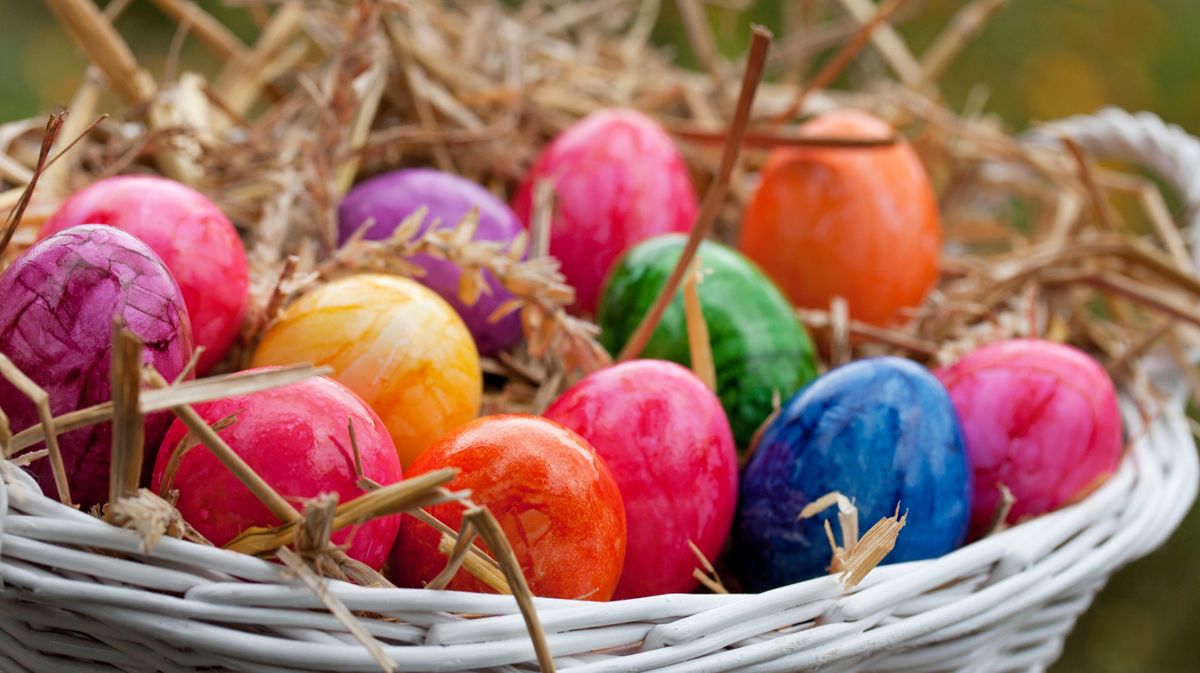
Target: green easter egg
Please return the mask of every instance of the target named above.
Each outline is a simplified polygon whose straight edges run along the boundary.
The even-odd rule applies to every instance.
[[[698,251],[704,276],[697,288],[708,331],[717,377],[718,393],[740,447],[746,448],[758,426],[773,412],[773,396],[785,400],[817,375],[811,341],[786,298],[751,261],[726,246],[705,240]],[[671,234],[652,238],[630,249],[609,272],[598,311],[601,343],[612,353],[617,353],[626,343],[662,289],[687,242],[683,235]],[[640,357],[667,360],[691,366],[682,290],[678,291]]]

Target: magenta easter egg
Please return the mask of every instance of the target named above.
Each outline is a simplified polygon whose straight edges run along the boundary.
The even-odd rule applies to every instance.
[[[1087,493],[1116,469],[1123,451],[1122,430],[1113,382],[1097,361],[1081,351],[1065,344],[1035,339],[1016,339],[992,343],[977,350],[937,374],[947,388],[962,422],[967,448],[974,474],[974,498],[971,521],[972,538],[986,533],[1000,503],[999,483],[1007,487],[1015,499],[1007,522],[1012,523],[1051,511]]]
[[[577,432],[591,443],[614,476],[625,504],[628,540],[623,573],[613,598],[618,599],[691,591],[697,584],[692,573],[699,563],[687,543],[692,540],[709,559],[716,560],[729,533],[737,500],[737,457],[729,423],[718,398],[688,370],[671,362],[637,359],[597,371],[570,388],[547,409],[545,416]]]
[[[231,222],[207,197],[181,183],[155,176],[118,176],[99,181],[72,195],[43,225],[40,236],[45,237],[72,226],[87,224],[106,224],[128,232],[142,241],[160,257],[178,284],[189,313],[196,347],[204,347],[196,369],[202,375],[223,357],[237,337],[248,302],[249,272],[244,248]]]
[[[418,233],[422,235],[436,220],[439,229],[455,228],[474,207],[480,219],[473,239],[503,243],[506,250],[523,227],[510,208],[481,186],[457,175],[431,169],[404,169],[381,174],[359,184],[349,192],[339,207],[339,242],[343,243],[369,219],[374,222],[363,235],[368,240],[387,239],[402,220],[424,205],[429,211]],[[484,273],[489,290],[470,305],[459,298],[460,270],[454,263],[427,255],[420,255],[409,260],[425,269],[425,274],[417,279],[451,304],[468,326],[482,355],[491,355],[510,348],[520,341],[522,335],[519,313],[515,311],[494,322],[489,319],[495,310],[513,297],[490,273]]]
[[[191,329],[179,288],[161,260],[143,242],[116,228],[96,225],[71,228],[36,243],[0,275],[0,351],[48,393],[52,415],[57,415],[110,401],[111,323],[118,314],[129,329],[144,342],[143,362],[154,366],[167,380],[179,376],[192,354]],[[111,442],[110,422],[59,434],[59,442],[73,501],[86,507],[107,501]],[[33,402],[0,377],[0,405],[15,433],[40,422]],[[154,454],[171,418],[164,411],[146,416],[144,431],[147,467],[153,464]],[[36,477],[43,491],[52,498],[57,492],[49,459],[40,459],[26,468]]]
[[[361,495],[348,425],[353,424],[364,476],[386,486],[402,479],[400,462],[386,428],[376,414],[350,390],[327,377],[315,377],[289,386],[193,405],[203,420],[210,424],[229,423],[217,432],[232,449],[286,500],[302,511],[304,501],[325,493],[336,493],[342,503]],[[210,451],[192,441],[180,448],[189,431],[176,419],[164,438],[154,470],[153,487],[156,492],[178,491],[177,507],[186,521],[216,546],[225,545],[249,527],[271,527],[281,523]],[[398,516],[388,516],[343,529],[332,536],[334,544],[349,544],[348,555],[378,570],[393,546],[399,525]]]
[[[699,209],[687,168],[673,141],[657,123],[637,111],[625,109],[608,109],[594,112],[559,134],[540,154],[522,181],[512,206],[520,218],[529,225],[532,215],[533,189],[539,180],[549,181],[555,188],[555,211],[550,234],[550,253],[560,260],[565,278],[577,291],[573,310],[579,313],[595,312],[605,274],[623,251],[658,234],[689,231]]]

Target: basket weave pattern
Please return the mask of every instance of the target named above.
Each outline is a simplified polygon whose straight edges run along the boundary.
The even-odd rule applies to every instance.
[[[1114,570],[1162,545],[1195,500],[1200,469],[1180,394],[1156,409],[1123,407],[1130,449],[1117,474],[1083,501],[989,537],[939,559],[880,567],[849,593],[835,577],[824,577],[756,595],[670,595],[607,604],[537,598],[538,615],[559,669],[570,671],[840,671],[1041,671],[1058,657],[1064,638]],[[0,671],[374,671],[378,664],[310,590],[287,576],[284,567],[244,555],[167,538],[142,557],[139,537],[46,498],[23,471],[3,462],[0,489]],[[330,580],[327,588],[352,610],[377,615],[360,619],[402,671],[536,671],[535,652],[512,597],[410,589],[370,589]],[[1200,218],[1200,171],[1200,143],[1153,117],[1106,111],[1096,116],[1067,120],[1056,126],[1100,157],[1142,162],[1184,196],[1188,223]]]

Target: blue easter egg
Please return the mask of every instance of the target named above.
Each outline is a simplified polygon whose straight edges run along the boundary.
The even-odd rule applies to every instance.
[[[881,518],[893,515],[897,507],[908,514],[907,522],[885,564],[938,557],[961,546],[967,532],[971,500],[970,471],[959,420],[945,387],[928,371],[915,363],[892,356],[857,361],[830,371],[794,395],[764,431],[756,452],[742,473],[735,546],[741,576],[748,588],[760,591],[824,575],[832,555],[823,526],[826,519],[833,519],[836,507],[808,520],[798,520],[799,512],[812,501],[834,490],[852,499],[858,508],[860,531],[864,532]],[[836,520],[832,527],[842,543]]]

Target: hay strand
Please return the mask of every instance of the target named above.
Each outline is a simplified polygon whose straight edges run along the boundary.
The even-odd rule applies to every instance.
[[[726,140],[717,177],[706,193],[696,220],[691,229],[684,250],[659,294],[619,354],[617,360],[622,362],[638,357],[645,347],[680,285],[702,240],[706,237],[721,206],[735,166],[749,119],[750,112],[763,71],[766,55],[772,36],[768,30],[756,25],[752,31],[751,44],[734,115]]]
[[[703,279],[702,261],[700,257],[696,257],[684,283],[683,292],[689,351],[693,371],[709,390],[715,392],[717,388],[717,381],[707,323],[703,314],[698,287]]]
[[[142,471],[144,451],[144,418],[139,407],[143,342],[125,327],[123,320],[118,316],[113,319],[111,331],[112,336],[110,380],[113,408],[113,416],[109,492],[109,502],[115,502],[136,492]]]
[[[549,649],[545,634],[541,627],[538,614],[533,604],[532,597],[519,563],[499,524],[487,508],[474,507],[463,514],[464,521],[469,521],[484,539],[496,555],[502,571],[522,614],[534,646],[539,667],[542,673],[554,673],[556,666]]]
[[[67,474],[58,439],[58,430],[52,415],[48,393],[24,373],[4,354],[0,352],[0,375],[34,403],[39,417],[42,436],[46,442],[51,462],[55,485],[60,501],[72,507],[69,484]],[[12,437],[8,443],[8,450],[13,452],[17,437]]]

